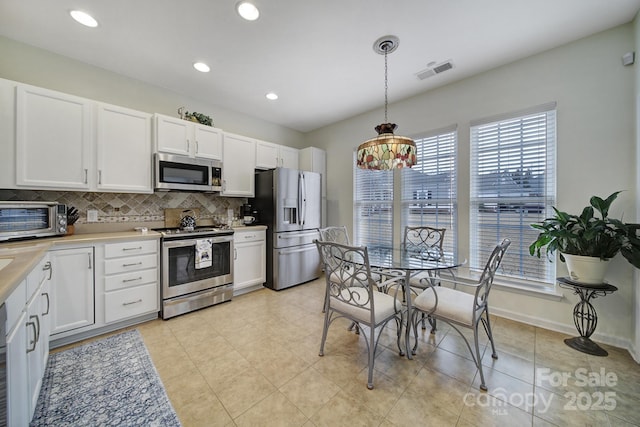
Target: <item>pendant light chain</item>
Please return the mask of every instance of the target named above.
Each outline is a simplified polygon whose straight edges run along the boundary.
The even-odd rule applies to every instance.
[[[388,46],[384,47],[385,70],[385,119],[385,123],[388,123],[388,119],[387,115],[388,109],[388,65],[387,58],[388,50]]]

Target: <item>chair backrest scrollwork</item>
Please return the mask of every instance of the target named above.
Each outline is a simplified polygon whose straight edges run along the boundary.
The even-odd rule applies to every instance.
[[[436,228],[425,226],[412,227],[405,226],[403,242],[405,250],[412,252],[424,259],[435,260],[440,260],[444,256],[443,249],[444,238],[446,229],[442,228]]]
[[[348,245],[350,245],[350,242],[346,226],[331,226],[329,227],[321,228],[319,231],[321,241],[333,242]]]
[[[479,285],[476,291],[476,305],[482,305],[486,304],[490,290],[494,280],[495,275],[503,258],[506,251],[511,243],[512,242],[506,237],[502,242],[495,247],[488,259],[479,281]]]

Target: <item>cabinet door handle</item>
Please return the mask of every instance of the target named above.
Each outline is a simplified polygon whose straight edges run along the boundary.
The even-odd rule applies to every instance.
[[[136,277],[138,278],[127,279],[123,279],[122,282],[124,283],[131,282],[139,280],[142,280],[142,277]]]
[[[144,300],[141,299],[138,299],[138,300],[130,302],[125,302],[121,304],[124,306],[126,306],[134,304],[140,303]]]
[[[190,150],[190,143],[189,139],[186,140],[187,146],[186,150],[187,152],[188,154]]]
[[[49,276],[47,280],[51,280],[52,276],[52,265],[50,261],[47,261],[43,267],[43,271],[49,270]]]
[[[234,260],[238,259],[237,258],[237,250],[238,249],[234,248]]]
[[[33,346],[30,348],[28,348],[26,352],[27,354],[34,351],[36,348],[37,337],[36,339],[30,341],[30,344]],[[33,327],[34,337],[35,338],[37,333],[35,322],[28,321],[26,324],[28,328],[29,324],[30,325]],[[35,316],[30,316],[30,318],[34,317]]]
[[[101,180],[102,172],[100,169],[98,172],[98,184],[102,184],[102,178]]]
[[[92,269],[92,258],[90,253],[88,253],[88,269]]]
[[[137,250],[142,250],[142,246],[138,246],[140,247],[133,247],[125,248],[121,249],[124,251]]]
[[[140,262],[136,262],[138,263],[129,263],[121,265],[124,267],[129,267],[138,265],[142,265],[144,263]]]
[[[197,140],[195,142],[195,153],[198,154],[199,150],[199,144]]]
[[[87,184],[88,182],[88,169],[84,169],[84,184]]]
[[[31,341],[32,347],[29,349],[27,349],[27,353],[29,353],[35,350],[36,348],[37,343],[39,340],[40,326],[39,321],[39,317],[36,315],[32,315],[28,318],[31,319],[35,319],[35,322],[30,321],[26,324],[32,326],[34,330],[34,340]]]
[[[47,301],[47,305],[46,312],[42,313],[43,316],[45,316],[49,314],[50,310],[50,299],[49,294],[48,292],[44,292],[40,295],[45,296],[46,296]]]

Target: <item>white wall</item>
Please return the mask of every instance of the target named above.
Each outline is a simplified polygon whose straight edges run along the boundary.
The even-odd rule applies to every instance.
[[[634,124],[634,68],[621,66],[621,54],[634,49],[633,24],[628,24],[510,64],[389,106],[389,120],[400,125],[397,133],[408,136],[454,124],[458,124],[459,158],[458,162],[459,242],[459,256],[468,258],[469,246],[469,121],[525,108],[553,101],[557,101],[558,170],[557,205],[561,210],[579,211],[586,206],[591,195],[607,196],[615,190],[626,190],[615,203],[611,214],[630,220],[636,217],[636,162]],[[327,149],[327,165],[328,225],[346,224],[352,229],[352,185],[353,151],[359,143],[375,135],[373,127],[384,120],[382,109],[373,111],[309,133],[306,137],[307,144]],[[600,318],[594,339],[627,347],[634,338],[633,317],[633,268],[623,259],[615,258],[610,267],[608,279],[620,288],[619,292],[596,300],[595,305]],[[576,335],[570,311],[577,300],[569,291],[562,291],[566,297],[558,301],[494,289],[492,300],[494,312]],[[566,275],[564,264],[558,266],[558,275]]]
[[[300,132],[255,118],[245,114],[228,110],[216,105],[215,100],[201,100],[189,98],[175,92],[80,62],[0,36],[0,78],[21,82],[87,98],[151,113],[160,113],[177,117],[177,109],[183,105],[188,111],[196,111],[211,116],[215,126],[226,131],[294,147],[301,148],[304,137]]]
[[[635,78],[634,92],[636,101],[635,104],[635,131],[636,153],[636,222],[640,223],[640,67],[636,58],[636,64],[633,65]],[[634,309],[634,327],[635,331],[634,344],[632,353],[636,361],[640,362],[640,271],[636,270],[634,278]],[[640,45],[640,14],[637,14],[634,23],[634,27],[635,51]]]

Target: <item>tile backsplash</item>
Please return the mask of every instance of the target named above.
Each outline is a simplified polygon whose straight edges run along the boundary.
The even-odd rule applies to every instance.
[[[164,221],[164,208],[199,208],[201,218],[212,218],[216,216],[227,216],[227,209],[233,209],[235,213],[239,214],[241,205],[247,202],[247,198],[229,198],[207,193],[173,192],[157,192],[152,194],[110,193],[26,190],[0,189],[0,201],[54,201],[76,207],[81,214],[76,224],[87,224],[87,210],[94,209],[98,211],[98,223],[144,222],[155,221]]]

